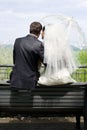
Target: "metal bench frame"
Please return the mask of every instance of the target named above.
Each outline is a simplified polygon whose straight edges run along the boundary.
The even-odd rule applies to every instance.
[[[87,130],[87,118],[86,114],[87,108],[85,107],[86,105],[84,104],[87,97],[85,96],[87,90],[86,89],[87,83],[83,83],[79,82],[81,83],[76,83],[68,84],[53,86],[37,86],[35,90],[32,91],[23,89],[13,89],[11,88],[9,83],[0,83],[0,114],[5,116],[7,115],[12,116],[20,114],[22,116],[26,116],[30,115],[33,117],[44,117],[51,116],[49,117],[70,116],[76,116],[76,128],[80,128],[80,117],[81,115],[84,116],[84,130]]]

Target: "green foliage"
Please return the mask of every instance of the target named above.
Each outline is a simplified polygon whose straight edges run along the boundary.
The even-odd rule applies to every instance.
[[[78,68],[75,72],[74,71],[72,75],[71,75],[73,79],[74,79],[78,82],[87,82],[87,68]]]
[[[5,64],[9,65],[7,64],[12,65],[13,63],[13,46],[11,45],[1,45],[0,43],[0,64],[7,65]],[[73,73],[72,76],[76,81],[81,82],[85,82],[83,81],[87,82],[87,68],[83,69],[85,68],[78,68],[80,69],[76,70],[77,71]],[[76,56],[77,58],[78,56],[79,63],[80,61],[81,65],[87,65],[87,50],[75,50],[74,52]],[[9,77],[10,71],[11,73],[11,68],[7,68],[9,69],[6,69],[2,76],[0,74],[0,79],[3,79]],[[5,77],[4,73],[7,75],[9,75]],[[2,70],[0,70],[0,73],[2,73]]]
[[[80,50],[79,52],[78,50],[79,60],[82,66],[83,65],[87,65],[87,50]]]
[[[13,59],[11,58],[13,58],[12,53],[13,55],[13,50],[12,45],[4,45],[0,44],[0,64],[12,64],[13,63]]]
[[[4,66],[5,67],[0,67],[0,80],[5,80],[9,79],[11,71],[12,71],[12,67],[8,67]]]
[[[79,68],[74,72],[73,72],[72,76],[76,81],[81,82],[87,82],[87,68]],[[78,60],[82,67],[83,66],[87,66],[87,50],[78,50],[80,51],[75,51],[76,54],[75,54],[78,58]]]

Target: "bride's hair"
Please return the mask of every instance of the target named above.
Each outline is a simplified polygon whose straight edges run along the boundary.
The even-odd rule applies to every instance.
[[[45,26],[43,26],[42,31],[45,31]]]

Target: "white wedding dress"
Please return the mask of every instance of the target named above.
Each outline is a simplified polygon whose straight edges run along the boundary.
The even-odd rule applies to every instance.
[[[44,45],[44,63],[48,64],[45,70],[41,75],[38,82],[39,84],[49,86],[53,85],[64,84],[69,83],[76,82],[71,76],[72,72],[73,72],[77,69],[79,64],[78,60],[78,56],[77,59],[74,50],[73,52],[72,46],[74,47],[78,47],[80,50],[82,46],[82,42],[84,42],[84,38],[82,34],[81,35],[81,30],[75,21],[74,22],[72,18],[65,18],[66,21],[62,21],[60,18],[60,21],[53,23],[46,24],[45,27]],[[72,26],[76,30],[77,27],[77,36],[75,32],[74,33]],[[78,38],[80,35],[80,39]],[[79,29],[80,31],[80,32],[78,31]],[[57,18],[59,18],[58,16]]]

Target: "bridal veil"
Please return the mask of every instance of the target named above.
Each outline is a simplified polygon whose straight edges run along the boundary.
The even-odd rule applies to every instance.
[[[75,82],[75,80],[71,78],[71,74],[78,68],[79,64],[78,60],[78,56],[76,54],[75,50],[82,49],[84,47],[85,39],[85,38],[82,31],[77,22],[72,19],[74,18],[66,18],[58,17],[59,21],[54,23],[50,23],[50,22],[45,25],[45,30],[44,41],[44,63],[48,64],[47,65],[45,70],[44,73],[42,73],[40,78],[39,79],[38,83],[40,84],[49,86],[50,85],[55,85],[64,83],[68,83]]]

